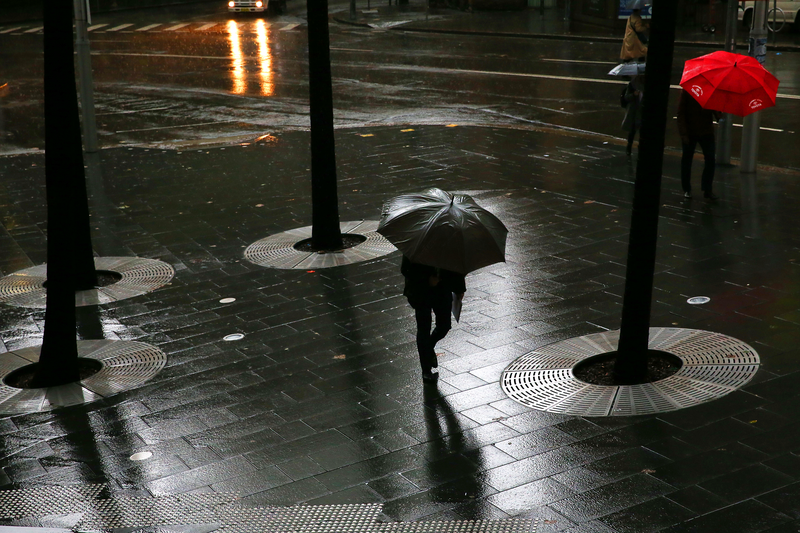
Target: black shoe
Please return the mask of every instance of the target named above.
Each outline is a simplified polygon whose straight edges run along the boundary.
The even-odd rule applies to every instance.
[[[719,199],[719,197],[715,195],[711,192],[705,192],[704,194],[704,198],[708,200],[715,201]]]
[[[692,197],[692,195],[690,191],[685,191],[684,194],[684,198],[689,199],[693,198]]]
[[[424,382],[429,383],[434,383],[438,380],[439,376],[438,372],[436,373],[431,372],[433,371],[427,370],[423,370],[422,373],[422,378]]]

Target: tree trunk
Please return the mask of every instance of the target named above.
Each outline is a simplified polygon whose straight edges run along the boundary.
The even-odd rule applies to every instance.
[[[338,250],[343,247],[338,210],[337,185],[333,120],[332,90],[329,41],[327,0],[307,0],[309,63],[309,79],[311,135],[312,211],[312,245],[315,250],[323,251]]]
[[[51,386],[78,381],[76,329],[75,292],[77,288],[92,288],[97,284],[92,254],[88,210],[74,69],[72,19],[72,4],[64,0],[45,0],[43,17],[44,29],[45,150],[47,213],[47,298],[43,343],[33,385],[37,387]]]
[[[654,0],[643,103],[642,124],[635,182],[619,345],[614,371],[618,378],[627,382],[633,382],[643,379],[646,372],[652,295],[656,253],[661,181],[670,80],[673,57],[677,3],[673,0]]]

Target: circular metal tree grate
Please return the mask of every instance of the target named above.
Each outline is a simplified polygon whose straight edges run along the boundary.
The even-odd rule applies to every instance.
[[[171,265],[157,260],[134,257],[94,257],[95,269],[115,272],[121,275],[121,280],[103,287],[76,292],[76,307],[108,303],[141,295],[159,288],[169,283],[174,275],[174,270]],[[18,271],[0,279],[0,302],[16,306],[30,308],[44,308],[46,304],[46,290],[43,285],[47,278],[47,265],[43,264]]]
[[[501,379],[502,388],[509,397],[522,404],[535,409],[579,416],[626,416],[659,413],[685,408],[722,397],[741,387],[751,380],[757,371],[760,363],[758,355],[752,347],[734,338],[713,332],[675,328],[650,328],[649,349],[671,353],[682,360],[683,365],[677,373],[657,382],[626,386],[607,386],[584,383],[574,376],[573,369],[577,363],[589,357],[615,351],[619,340],[619,331],[604,332],[566,340],[549,345],[523,355],[506,368]]]
[[[159,349],[144,343],[133,341],[95,340],[77,341],[78,353],[80,357],[98,360],[102,363],[102,369],[95,374],[79,382],[53,387],[37,389],[21,389],[6,385],[4,379],[14,370],[38,361],[41,346],[27,348],[0,354],[0,414],[21,414],[45,411],[60,407],[85,403],[138,387],[159,373],[165,366],[168,357]]]
[[[377,233],[378,221],[363,220],[340,223],[341,233],[357,234],[366,237],[366,241],[337,253],[315,253],[299,251],[294,248],[295,244],[312,236],[312,226],[302,227],[266,237],[252,244],[245,250],[244,257],[249,261],[261,266],[283,269],[316,269],[347,265],[380,257],[396,251],[395,247],[381,235]]]

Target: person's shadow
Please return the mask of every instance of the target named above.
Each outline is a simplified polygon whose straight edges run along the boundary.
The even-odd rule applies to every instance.
[[[436,385],[428,384],[424,386],[425,423],[429,444],[429,450],[427,458],[428,482],[437,485],[428,492],[433,504],[457,503],[454,507],[450,507],[449,514],[461,519],[485,519],[491,516],[491,511],[486,510],[489,506],[482,497],[486,492],[486,484],[481,481],[483,459],[479,444],[471,440],[470,434],[465,434],[453,409]]]

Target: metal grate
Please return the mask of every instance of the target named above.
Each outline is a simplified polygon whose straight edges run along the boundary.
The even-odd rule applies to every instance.
[[[353,247],[346,249],[339,253],[329,253],[321,254],[297,251],[294,247],[295,244],[312,236],[312,227],[308,226],[287,231],[264,238],[250,245],[244,252],[245,259],[260,266],[282,269],[315,269],[332,267],[356,263],[380,257],[396,251],[395,247],[381,235],[377,233],[378,221],[363,220],[357,221],[341,222],[341,233],[357,234],[366,237],[365,241]]]
[[[46,411],[59,407],[87,403],[94,400],[138,387],[159,373],[165,366],[167,359],[166,355],[156,347],[136,341],[89,340],[77,342],[78,353],[80,357],[95,359],[102,362],[103,366],[100,371],[78,383],[40,389],[20,389],[8,386],[3,380],[12,371],[28,364],[38,361],[41,346],[32,347],[0,354],[0,414],[19,414]]]
[[[572,369],[578,362],[592,356],[615,351],[619,338],[619,331],[610,331],[566,340],[543,347],[520,357],[509,365],[503,373],[501,380],[502,388],[509,397],[524,405],[538,410],[582,416],[626,416],[659,413],[688,407],[719,398],[741,387],[751,380],[757,371],[760,361],[757,352],[747,344],[725,335],[706,331],[677,328],[650,328],[649,348],[670,353],[681,359],[683,366],[676,374],[656,382],[630,386],[604,386],[585,383],[575,378]]]
[[[76,292],[76,306],[80,307],[108,303],[140,295],[157,289],[169,283],[174,275],[174,270],[169,264],[157,260],[134,257],[94,257],[95,269],[115,272],[123,276],[119,281],[104,287]],[[47,278],[46,264],[32,267],[18,271],[0,279],[0,302],[20,307],[33,308],[44,308],[46,304],[46,290],[43,285]]]

